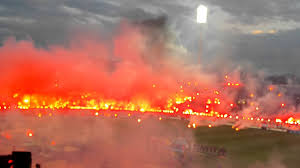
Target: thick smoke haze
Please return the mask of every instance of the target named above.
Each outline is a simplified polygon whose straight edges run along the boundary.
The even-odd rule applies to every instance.
[[[184,136],[192,140],[192,133],[179,124],[173,123],[171,127],[166,125],[156,119],[148,119],[139,124],[135,120],[106,118],[71,116],[57,116],[37,118],[35,117],[25,117],[16,112],[11,111],[8,115],[2,118],[1,127],[2,137],[5,133],[7,139],[1,138],[0,154],[5,154],[10,153],[12,149],[21,151],[26,150],[32,151],[34,163],[42,163],[42,167],[49,168],[53,167],[60,168],[70,168],[76,167],[80,168],[87,167],[99,167],[104,168],[109,167],[120,167],[124,168],[141,167],[146,167],[146,165],[161,165],[167,167],[178,164],[175,160],[171,161],[171,156],[168,152],[169,146],[177,136]],[[29,131],[34,135],[30,138],[20,132]],[[153,143],[154,138],[159,139],[158,143]],[[176,126],[178,129],[171,128]]]
[[[6,40],[0,50],[1,59],[0,75],[6,77],[0,79],[0,93],[8,95],[12,95],[16,93],[23,94],[38,94],[50,96],[53,95],[66,96],[69,94],[95,93],[101,97],[108,99],[127,100],[144,99],[155,104],[161,102],[166,103],[167,98],[174,95],[179,87],[179,82],[186,81],[196,81],[204,87],[213,87],[216,76],[202,72],[199,68],[185,64],[184,59],[187,55],[181,54],[174,44],[171,43],[167,34],[163,28],[164,20],[159,18],[158,20],[141,22],[134,24],[122,23],[115,36],[110,41],[102,40],[96,36],[81,34],[75,36],[67,46],[49,46],[46,48],[36,48],[31,41],[17,41],[12,38]],[[153,86],[158,86],[154,89],[153,90]]]
[[[253,104],[234,113],[251,116],[270,117],[289,114],[296,111],[295,107],[290,106],[292,110],[280,110],[273,104],[280,105],[282,101],[292,104],[283,94],[279,99],[277,93],[269,93],[260,92],[263,86],[263,74],[254,75],[254,70],[244,72],[243,68],[232,68],[223,63],[222,67],[212,68],[219,64],[219,60],[213,61],[208,71],[201,65],[191,65],[186,63],[185,59],[188,55],[182,54],[176,45],[172,43],[164,27],[156,26],[157,22],[129,23],[123,21],[111,40],[103,39],[97,35],[80,33],[74,36],[66,46],[54,45],[43,48],[36,47],[32,41],[18,41],[12,38],[6,40],[0,50],[0,92],[4,100],[18,92],[20,95],[35,94],[46,96],[79,96],[86,93],[92,93],[104,99],[110,99],[131,102],[148,101],[151,105],[164,107],[168,99],[175,96],[182,83],[190,81],[197,84],[196,88],[205,88],[209,93],[205,94],[200,98],[214,97],[214,90],[224,89],[224,78],[227,74],[231,82],[240,83],[245,90],[224,90],[221,97],[223,101],[218,110],[229,110],[228,105],[236,101],[237,95],[254,94],[254,98],[250,98]],[[96,118],[61,115],[43,118],[31,117],[26,117],[15,111],[7,111],[1,126],[1,135],[7,139],[11,147],[15,146],[16,149],[33,149],[33,156],[37,162],[45,163],[45,167],[67,168],[72,167],[91,167],[95,165],[105,168],[105,164],[116,164],[126,168],[142,167],[151,157],[151,162],[169,167],[175,163],[169,163],[169,155],[163,146],[160,151],[155,153],[147,152],[148,141],[153,136],[159,136],[163,139],[174,139],[179,136],[186,136],[194,141],[190,131],[178,131],[180,126],[173,125],[177,130],[169,130],[157,121],[154,121],[141,131],[135,120],[130,124],[119,126],[110,120],[103,120]],[[208,125],[207,121],[203,121],[193,117],[190,122],[199,125]],[[32,140],[28,142],[28,137],[19,132],[34,130]],[[188,95],[195,92],[195,87],[190,87],[183,92]],[[248,122],[236,123],[242,128],[251,126]],[[227,123],[217,120],[210,123],[216,125],[222,125]],[[9,148],[1,148],[0,153],[9,153]],[[129,126],[129,131],[117,130]],[[261,109],[255,108],[263,103]],[[64,158],[61,162],[58,158]],[[105,163],[107,159],[111,163]],[[262,110],[264,108],[273,110]]]
[[[186,88],[183,94],[188,95],[195,92],[199,88],[207,90],[212,92],[204,94],[203,98],[212,97],[214,90],[223,90],[222,97],[224,103],[220,104],[220,110],[226,110],[228,105],[243,97],[250,103],[237,112],[250,117],[273,117],[277,115],[289,115],[297,111],[292,99],[284,95],[284,88],[274,88],[274,92],[265,91],[270,87],[264,80],[265,74],[248,65],[242,68],[227,60],[228,64],[224,61],[216,60],[212,61],[210,66],[189,64],[184,61],[190,55],[180,52],[180,47],[173,42],[170,34],[165,26],[167,21],[165,17],[159,17],[155,19],[132,23],[125,21],[121,22],[112,39],[103,39],[98,34],[78,32],[66,45],[55,45],[44,48],[38,48],[30,41],[17,41],[13,38],[7,39],[0,49],[0,75],[4,77],[0,79],[0,91],[5,99],[17,93],[21,95],[30,94],[35,94],[47,96],[80,96],[87,93],[92,93],[103,99],[109,99],[133,102],[145,101],[154,106],[164,107],[168,100],[177,94],[182,82],[192,82],[197,87]],[[225,81],[223,76],[228,76],[229,82],[241,84],[242,89],[224,89]],[[288,104],[287,108],[281,109],[280,104]]]
[[[30,41],[16,41],[12,39],[7,40],[1,50],[1,76],[7,76],[1,79],[1,92],[8,93],[20,92],[27,93],[39,92],[43,94],[56,93],[61,94],[73,92],[97,92],[109,97],[111,96],[122,97],[130,97],[140,95],[154,95],[149,91],[154,82],[158,82],[163,86],[160,90],[163,94],[165,88],[171,89],[177,83],[169,79],[167,74],[168,68],[163,67],[161,73],[166,75],[158,75],[152,68],[143,61],[141,56],[144,54],[151,56],[151,50],[146,49],[144,37],[140,35],[136,29],[125,28],[111,43],[114,43],[113,47],[106,44],[98,39],[86,37],[73,40],[68,47],[54,46],[49,46],[48,49],[39,48],[35,48]],[[58,88],[55,88],[55,83],[58,83]]]

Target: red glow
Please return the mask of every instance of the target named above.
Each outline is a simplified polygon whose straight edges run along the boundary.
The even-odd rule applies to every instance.
[[[50,145],[51,144],[53,146],[57,145],[56,144],[56,142],[55,141],[51,141]]]
[[[12,164],[13,162],[13,160],[8,160],[8,164]]]
[[[33,137],[33,135],[34,135],[32,130],[28,129],[30,130],[27,130],[26,135],[29,137]]]
[[[10,134],[7,132],[2,132],[1,135],[2,136],[7,139],[8,139],[8,140],[12,138],[11,134]]]
[[[250,122],[262,121],[262,117],[270,118],[267,122],[278,123],[280,117],[280,123],[297,123],[297,117],[293,116],[293,120],[289,122],[286,116],[259,116],[264,109],[265,105],[256,103],[255,99],[260,97],[248,91],[245,97],[238,100],[226,93],[241,89],[237,87],[247,88],[244,83],[238,79],[234,79],[226,75],[226,80],[222,77],[222,81],[212,80],[196,77],[189,77],[182,67],[162,65],[160,73],[153,71],[152,66],[148,66],[150,60],[144,61],[145,56],[157,55],[156,50],[143,51],[143,47],[139,47],[144,40],[138,32],[126,30],[114,39],[112,50],[104,44],[97,41],[84,41],[78,45],[71,45],[67,48],[55,46],[49,46],[50,50],[36,49],[32,43],[23,41],[19,42],[11,40],[4,43],[0,50],[0,62],[1,66],[0,91],[1,96],[0,105],[1,112],[10,109],[16,109],[26,115],[32,114],[36,117],[43,118],[54,115],[65,114],[69,111],[80,111],[83,117],[88,110],[88,116],[97,116],[101,115],[119,118],[123,116],[122,112],[129,117],[139,115],[155,115],[156,119],[162,120],[161,116],[184,117],[188,118],[192,116],[205,118],[209,120],[233,120],[246,119],[250,116],[256,116],[254,121],[252,117]],[[252,105],[251,112],[259,115],[248,114],[244,116],[238,111],[240,107],[236,103],[240,105]],[[120,60],[115,66],[115,70],[111,70],[110,64],[111,60],[111,53]],[[34,133],[30,130],[25,134],[29,137],[33,137]],[[8,139],[12,138],[10,134],[3,134]],[[285,107],[286,103],[282,103],[280,107]],[[249,93],[252,100],[248,102]],[[196,128],[195,124],[187,126]],[[268,90],[273,91],[271,85]],[[91,55],[96,55],[92,60]],[[34,112],[37,108],[40,112]],[[229,90],[226,85],[231,86]],[[128,47],[130,43],[133,47]],[[138,119],[139,124],[142,119]]]

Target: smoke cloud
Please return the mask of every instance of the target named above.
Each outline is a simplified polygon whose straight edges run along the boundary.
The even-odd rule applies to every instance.
[[[149,102],[151,106],[164,108],[169,99],[181,94],[188,95],[204,89],[200,96],[200,101],[191,105],[198,108],[206,103],[207,98],[215,98],[217,94],[223,102],[214,110],[220,112],[227,112],[252,117],[272,117],[278,115],[287,115],[295,112],[296,108],[292,105],[285,109],[279,108],[282,101],[289,105],[291,100],[283,95],[277,96],[283,91],[279,88],[273,92],[261,91],[269,87],[263,82],[264,74],[253,75],[254,73],[237,68],[227,73],[227,66],[205,71],[205,67],[186,64],[184,60],[187,55],[182,54],[176,46],[171,40],[164,26],[164,19],[159,18],[158,22],[147,22],[130,24],[126,22],[120,23],[120,28],[111,40],[104,40],[94,35],[79,34],[72,39],[68,45],[62,46],[49,46],[45,48],[38,48],[30,41],[17,41],[12,38],[8,39],[0,49],[0,91],[3,102],[11,99],[16,93],[20,95],[35,94],[44,96],[77,97],[90,93],[98,98],[118,101],[133,102]],[[171,140],[179,136],[185,136],[192,137],[190,132],[184,132],[170,131],[156,120],[145,125],[127,122],[123,125],[112,119],[102,120],[96,117],[58,115],[43,117],[23,116],[17,111],[8,111],[1,126],[1,134],[7,146],[14,146],[18,149],[31,149],[37,162],[45,163],[45,167],[56,167],[60,168],[73,167],[87,167],[96,166],[104,168],[106,164],[112,164],[112,168],[120,166],[126,168],[143,167],[145,163],[164,165],[168,167],[172,166],[167,149],[170,142],[164,142],[159,151],[149,152],[148,143],[152,136],[162,139]],[[220,125],[227,124],[225,120],[220,121],[214,118],[209,121],[204,121],[198,117],[193,117],[190,122],[199,125],[207,124]],[[248,121],[239,121],[240,127],[249,127]],[[24,135],[24,132],[34,133],[32,139]],[[245,96],[239,106],[234,102]],[[225,89],[228,84],[235,84],[234,88]],[[0,152],[10,153],[6,149],[1,147]],[[236,109],[232,110],[229,106],[231,103]],[[194,85],[183,89],[183,85]],[[183,90],[178,93],[178,87]],[[223,78],[228,75],[228,80]],[[222,90],[221,95],[217,90]],[[249,102],[243,105],[243,101]],[[125,127],[129,130],[121,130]]]

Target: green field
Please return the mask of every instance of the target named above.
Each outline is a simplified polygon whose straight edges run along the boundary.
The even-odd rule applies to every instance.
[[[209,128],[207,126],[194,129],[187,128],[187,122],[185,121],[165,120],[159,124],[158,122],[147,124],[147,120],[141,124],[142,130],[155,130],[156,136],[169,137],[174,137],[182,136],[186,137],[188,141],[193,141],[198,144],[210,146],[223,147],[227,150],[227,154],[225,158],[221,158],[208,154],[199,153],[193,156],[193,165],[199,165],[199,167],[212,168],[219,168],[221,164],[222,167],[245,168],[258,168],[262,167],[273,168],[279,165],[280,168],[296,168],[300,167],[300,135],[296,135],[282,132],[278,132],[255,129],[243,129],[237,132],[229,126],[224,126]],[[125,130],[132,130],[132,127],[128,126],[128,122],[119,122],[118,120],[120,132],[125,132]],[[155,125],[160,125],[158,129],[153,126]],[[282,167],[280,165],[285,165]]]
[[[198,144],[210,146],[223,147],[227,150],[227,154],[225,158],[221,158],[212,155],[199,153],[193,157],[193,165],[199,165],[199,167],[212,168],[219,168],[220,166],[234,168],[258,168],[262,167],[273,168],[279,165],[280,166],[278,168],[297,168],[300,167],[300,135],[256,129],[243,129],[237,132],[230,127],[232,126],[224,126],[208,128],[207,126],[194,129],[187,128],[187,122],[185,121],[165,120],[159,124],[158,122],[147,124],[147,121],[143,122],[141,129],[151,130],[155,129],[157,134],[156,136],[169,137],[174,137],[182,136],[186,137],[188,141],[193,141]],[[125,132],[125,130],[132,130],[132,127],[128,126],[128,122],[122,122],[118,121],[119,125],[118,129],[122,129],[118,132]],[[160,125],[158,130],[152,125]],[[280,165],[285,165],[282,167]]]
[[[202,127],[197,128],[194,132],[195,138],[197,143],[224,147],[227,151],[227,158],[223,159],[224,164],[233,167],[246,167],[255,165],[258,161],[260,164],[264,164],[260,167],[273,167],[272,164],[282,164],[289,168],[298,168],[300,163],[300,136],[286,133],[269,131],[254,129],[248,129],[242,130],[238,132],[234,131],[231,127],[227,126],[220,127],[216,127],[212,128]],[[212,159],[202,159],[205,163],[209,164],[213,164],[216,162]]]

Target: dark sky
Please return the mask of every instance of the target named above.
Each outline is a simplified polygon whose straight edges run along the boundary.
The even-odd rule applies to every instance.
[[[183,46],[196,57],[199,45],[199,39],[202,39],[203,45],[203,60],[207,63],[212,60],[219,57],[232,59],[239,63],[250,63],[259,69],[264,69],[270,72],[279,73],[300,73],[298,66],[300,62],[300,0],[205,0],[201,1],[195,0],[0,0],[0,41],[12,35],[18,39],[33,39],[37,45],[57,44],[64,43],[75,30],[90,31],[105,34],[112,34],[115,29],[122,19],[139,20],[153,18],[164,15],[168,17],[168,27],[176,36],[177,42]],[[195,22],[196,16],[196,7],[201,3],[209,7],[208,23],[205,25],[200,25]]]

